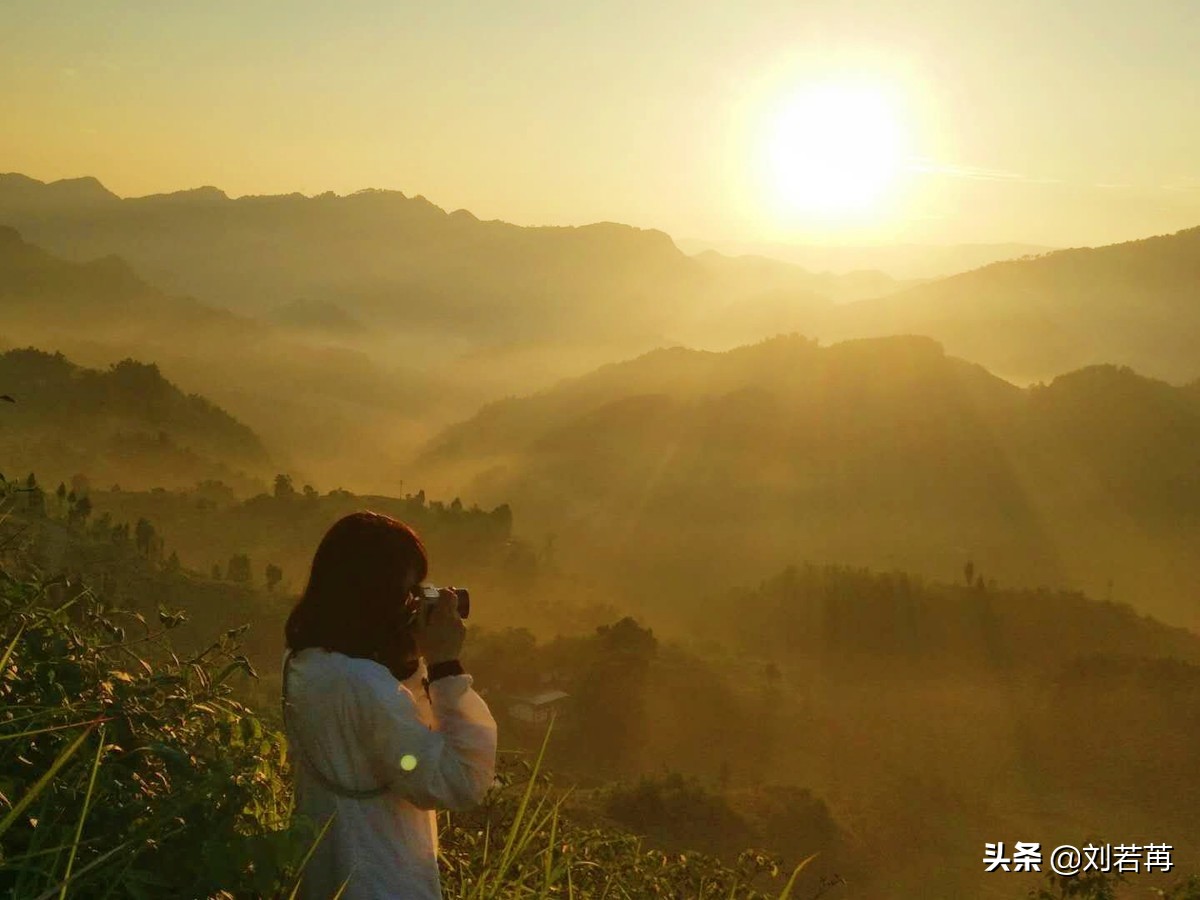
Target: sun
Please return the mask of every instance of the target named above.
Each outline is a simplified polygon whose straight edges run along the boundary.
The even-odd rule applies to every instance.
[[[824,83],[808,85],[794,92],[779,105],[770,121],[765,142],[765,175],[767,189],[780,213],[803,214],[829,218],[861,217],[876,211],[897,180],[904,162],[905,136],[895,102],[883,88],[854,84]]]

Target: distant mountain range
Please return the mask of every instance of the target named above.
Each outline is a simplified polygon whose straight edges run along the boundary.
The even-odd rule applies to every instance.
[[[770,258],[683,254],[666,234],[607,223],[577,228],[530,228],[479,220],[464,210],[448,213],[422,198],[391,191],[230,199],[215,187],[133,199],[118,198],[93,178],[44,183],[19,175],[0,176],[0,222],[19,226],[24,237],[0,231],[0,295],[21,310],[0,327],[0,345],[61,349],[83,364],[104,365],[127,356],[160,363],[167,374],[253,423],[274,454],[289,455],[314,478],[367,491],[397,490],[400,464],[419,440],[499,397],[527,395],[605,364],[674,343],[723,351],[792,331],[827,341],[908,333],[930,336],[952,355],[981,363],[996,376],[1028,384],[1080,367],[1113,364],[1180,384],[1200,378],[1200,229],[1109,247],[1051,252],[915,285],[870,272],[822,276]],[[657,428],[653,400],[625,398],[656,393],[629,383],[612,400],[614,425]],[[721,417],[754,407],[780,374],[772,371],[723,402]],[[460,459],[440,459],[458,480]],[[470,465],[496,450],[484,441]],[[708,358],[672,349],[672,360]],[[39,241],[64,260],[25,244]],[[493,407],[471,422],[485,425]]]
[[[983,363],[1002,377],[1028,383],[1083,365],[1114,363],[1172,381],[1200,377],[1200,306],[1197,302],[1200,229],[1103,248],[1049,251],[1030,245],[970,245],[948,248],[871,248],[878,269],[837,274],[837,248],[807,248],[805,260],[826,275],[763,256],[687,255],[664,233],[605,222],[581,227],[522,227],[441,209],[423,198],[394,191],[231,198],[213,187],[140,198],[118,198],[92,177],[45,183],[18,174],[0,175],[0,223],[18,228],[26,239],[76,262],[117,254],[141,276],[170,292],[267,319],[295,336],[360,351],[381,367],[401,358],[440,384],[466,385],[462,400],[469,404],[472,385],[490,384],[494,395],[528,393],[559,377],[582,374],[600,364],[673,343],[722,350],[792,330],[827,340],[909,333],[933,336],[951,353]],[[928,275],[988,263],[969,272],[917,283],[882,275],[883,263],[910,258],[927,260],[904,273]]]
[[[1044,254],[1055,249],[1047,246],[1017,243],[939,245],[905,244],[848,246],[791,244],[774,242],[714,241],[692,239],[676,239],[677,245],[686,252],[696,254],[712,250],[734,256],[747,255],[765,257],[797,265],[814,272],[845,274],[873,272],[901,280],[924,280],[940,278],[981,267],[994,262]]]
[[[930,335],[943,342],[949,352],[977,361],[1008,377],[1032,381],[1069,368],[1102,363],[1129,365],[1149,375],[1174,381],[1190,381],[1200,375],[1200,227],[1173,234],[1099,248],[1063,250],[1031,259],[996,263],[977,270],[838,308],[820,331],[831,338],[909,333]]]
[[[408,197],[398,191],[368,190],[345,196],[331,194],[231,198],[213,187],[138,198],[119,198],[92,177],[45,183],[17,174],[0,175],[0,222],[19,229],[26,239],[77,262],[115,253],[130,262],[141,275],[168,291],[190,294],[241,312],[264,312],[306,297],[306,302],[333,303],[368,324],[426,338],[455,336],[490,345],[505,341],[554,340],[659,341],[710,308],[780,288],[842,300],[860,298],[893,287],[886,277],[874,276],[868,293],[854,287],[862,278],[842,280],[774,262],[762,280],[743,263],[715,256],[700,262],[681,252],[665,233],[611,223],[574,227],[521,227],[498,221],[481,221],[464,209],[448,213],[420,196]]]
[[[383,474],[391,470],[426,427],[416,421],[436,398],[456,397],[449,385],[436,390],[401,360],[384,367],[357,350],[310,339],[313,322],[286,326],[239,314],[191,298],[170,295],[145,282],[120,258],[111,256],[87,262],[65,261],[23,240],[15,230],[0,225],[0,300],[6,315],[0,323],[0,347],[32,347],[61,352],[79,364],[103,368],[126,357],[158,364],[171,380],[204,395],[254,426],[270,449],[276,465],[335,486],[356,483],[345,476],[347,453]]]
[[[1009,584],[1077,585],[1100,597],[1112,594],[1174,622],[1200,625],[1200,482],[1195,475],[1195,447],[1200,445],[1200,383],[1180,388],[1113,366],[1092,367],[1061,376],[1048,385],[1023,390],[917,336],[850,341],[826,347],[792,336],[720,353],[665,349],[573,379],[536,395],[493,403],[429,443],[415,464],[427,484],[483,502],[509,501],[529,532],[553,534],[559,558],[613,574],[651,594],[745,582],[789,563],[835,561],[953,578],[970,558],[983,574]]]

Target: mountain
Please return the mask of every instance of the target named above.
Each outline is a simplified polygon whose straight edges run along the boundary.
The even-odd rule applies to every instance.
[[[300,332],[356,334],[363,331],[363,325],[337,304],[326,301],[311,301],[304,298],[298,298],[274,309],[270,314],[270,320],[280,326]]]
[[[263,314],[297,302],[334,305],[370,329],[375,351],[395,353],[397,347],[438,360],[443,355],[431,349],[439,341],[457,354],[513,346],[604,348],[584,357],[593,365],[620,353],[640,352],[682,334],[723,340],[719,327],[707,318],[732,304],[782,292],[838,300],[855,299],[895,288],[885,276],[843,278],[813,275],[798,267],[765,260],[751,264],[717,255],[699,261],[681,252],[665,233],[606,222],[577,227],[522,227],[498,221],[481,221],[465,210],[447,212],[420,196],[410,197],[398,191],[367,190],[344,196],[325,194],[230,198],[214,187],[139,198],[117,198],[92,179],[47,184],[12,174],[0,176],[0,223],[16,227],[30,240],[75,262],[116,253],[154,284],[241,312]]]
[[[80,210],[108,206],[120,200],[117,196],[109,191],[94,177],[73,178],[47,183],[16,173],[0,175],[0,183],[5,209],[12,214],[35,217],[58,212]]]
[[[79,263],[63,260],[24,240],[15,229],[0,225],[0,295],[7,311],[6,329],[30,325],[70,323],[75,329],[130,332],[135,339],[148,340],[158,331],[165,329],[185,330],[195,336],[197,330],[219,336],[238,334],[261,340],[267,329],[260,323],[199,302],[192,298],[166,295],[144,282],[122,258],[112,255]]]
[[[940,245],[900,244],[856,246],[787,244],[775,242],[713,241],[687,239],[676,242],[687,253],[697,254],[714,250],[731,255],[749,254],[773,259],[800,266],[814,272],[849,274],[865,271],[874,271],[899,280],[925,280],[939,278],[974,269],[999,261],[1046,253],[1054,249],[1046,246],[1017,243]]]
[[[306,296],[314,300],[342,301],[352,311],[420,330],[443,324],[472,329],[485,317],[491,337],[499,327],[518,335],[532,328],[560,328],[568,320],[578,327],[620,327],[611,311],[636,312],[641,326],[659,325],[645,301],[665,281],[678,289],[696,279],[696,267],[662,233],[606,223],[577,228],[523,228],[496,221],[483,223],[467,212],[448,213],[424,199],[393,191],[369,190],[346,196],[328,194],[230,198],[212,188],[146,197],[69,205],[62,182],[39,186],[21,176],[0,176],[0,221],[17,227],[32,240],[76,261],[117,252],[158,285],[218,301],[237,310],[260,311]],[[603,295],[607,307],[597,308],[594,301]]]
[[[1107,363],[1131,366],[1148,375],[1172,381],[1190,381],[1200,376],[1196,347],[1200,346],[1200,227],[1172,234],[1103,247],[1063,250],[1035,258],[996,263],[977,270],[839,308],[820,332],[830,338],[908,333],[928,334],[943,343],[949,352],[976,360],[1004,376],[1029,382],[1080,366]]]
[[[63,353],[78,363],[102,368],[128,357],[156,362],[171,379],[212,399],[255,427],[280,467],[300,469],[300,476],[348,485],[355,483],[345,476],[347,459],[354,459],[377,486],[423,432],[418,420],[436,397],[453,410],[454,386],[433,387],[430,380],[402,362],[380,365],[358,350],[330,343],[310,328],[286,327],[162,291],[146,282],[122,258],[111,256],[85,262],[67,261],[27,242],[13,229],[0,226],[0,300],[5,312],[0,335],[7,346],[34,346]]]
[[[11,478],[32,471],[45,478],[67,479],[80,472],[97,485],[188,486],[205,479],[224,480],[245,490],[255,487],[272,462],[257,435],[244,424],[197,394],[186,394],[163,377],[157,366],[126,359],[102,371],[77,366],[59,353],[51,354],[30,348],[10,350],[0,355],[0,385],[18,401],[7,405],[0,420],[0,455]]]
[[[437,489],[480,502],[509,501],[532,533],[552,534],[557,558],[616,574],[652,596],[680,596],[804,560],[905,569],[935,577],[954,578],[969,558],[987,576],[1010,584],[1078,586],[1103,597],[1113,593],[1176,623],[1200,624],[1193,596],[1200,585],[1200,486],[1192,471],[1200,420],[1197,393],[1114,367],[1088,369],[1024,390],[918,336],[849,341],[826,347],[793,335],[722,353],[665,349],[567,381],[537,395],[493,403],[428,444],[414,465]]]

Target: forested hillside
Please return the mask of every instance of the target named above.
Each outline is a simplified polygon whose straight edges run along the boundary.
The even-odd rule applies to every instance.
[[[123,482],[129,485],[189,485],[204,479],[224,479],[244,490],[255,487],[269,468],[270,457],[253,430],[198,394],[186,394],[165,378],[156,365],[125,359],[99,371],[78,366],[63,356],[29,348],[0,352],[0,382],[13,399],[0,413],[0,450],[10,477],[35,469],[68,479],[77,474],[101,486]]]
[[[1176,623],[1197,625],[1200,545],[1200,502],[1191,449],[1200,441],[1200,405],[1195,392],[1112,366],[1084,369],[1024,390],[954,356],[926,337],[891,337],[830,345],[791,335],[720,354],[676,348],[611,365],[538,394],[496,402],[429,443],[415,464],[425,482],[485,503],[506,499],[532,532],[554,533],[562,560],[648,584],[657,607],[680,609],[696,589],[761,577],[798,559],[904,569],[937,577],[952,577],[969,558],[1003,584],[1068,585],[1124,600]]]
[[[851,896],[907,897],[920,890],[971,895],[983,885],[974,850],[999,829],[1080,840],[1091,831],[1170,832],[1181,869],[1195,868],[1189,812],[1196,802],[1186,763],[1200,726],[1188,712],[1200,697],[1200,638],[1071,591],[999,589],[971,563],[956,584],[837,566],[794,566],[755,586],[699,596],[675,627],[650,614],[639,591],[604,595],[577,578],[564,578],[552,556],[517,538],[508,508],[484,512],[412,495],[402,499],[290,491],[283,475],[274,494],[238,502],[212,484],[184,493],[121,494],[92,511],[15,484],[7,489],[3,563],[11,579],[42,579],[52,607],[90,586],[120,645],[141,632],[135,614],[168,630],[178,653],[200,654],[217,639],[212,663],[239,656],[258,677],[235,682],[235,696],[275,723],[282,624],[303,576],[275,567],[270,557],[237,552],[211,572],[191,565],[183,548],[207,518],[211,535],[227,530],[242,547],[264,548],[301,541],[310,551],[322,524],[355,507],[401,511],[427,538],[436,573],[469,573],[475,607],[465,660],[500,722],[504,752],[536,753],[546,732],[515,714],[513,704],[541,690],[566,694],[544,758],[558,785],[576,787],[562,802],[560,829],[579,829],[581,846],[623,855],[617,826],[646,836],[647,845],[694,861],[661,877],[675,879],[707,870],[695,850],[735,865],[743,848],[756,846],[790,866],[819,851],[800,883],[810,897],[822,882],[846,881]],[[446,833],[462,865],[481,866],[467,831]],[[931,837],[898,866],[891,849],[916,827]],[[191,740],[192,724],[162,722],[172,741]],[[203,678],[186,676],[195,702],[211,705]],[[158,518],[132,520],[112,511],[146,509],[156,501]],[[270,779],[284,777],[275,763],[255,759],[252,742],[244,764],[267,765]],[[170,790],[191,791],[191,776],[179,769]],[[239,845],[229,841],[223,865],[238,865]],[[150,681],[123,694],[145,703]],[[152,650],[151,672],[170,663]],[[501,803],[486,815],[512,815]],[[307,522],[288,534],[284,522]]]

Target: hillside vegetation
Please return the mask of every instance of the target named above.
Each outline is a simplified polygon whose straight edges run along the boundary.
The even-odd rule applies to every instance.
[[[258,437],[249,427],[197,394],[186,394],[164,377],[156,365],[125,359],[101,371],[78,366],[63,356],[28,348],[0,353],[0,380],[17,399],[6,408],[0,431],[0,452],[10,475],[35,469],[61,473],[65,478],[82,472],[99,483],[190,485],[205,479],[223,479],[243,490],[252,489],[270,467],[270,457]]]
[[[760,577],[798,560],[842,562],[953,578],[969,557],[1003,584],[1069,585],[1099,596],[1115,596],[1178,624],[1199,625],[1200,489],[1192,473],[1200,426],[1196,387],[1177,387],[1113,366],[1091,367],[1024,390],[946,352],[928,337],[897,337],[845,342],[825,347],[793,334],[721,354],[673,348],[609,366],[534,395],[498,401],[428,443],[413,465],[425,483],[488,503],[504,498],[520,515],[529,534],[552,533],[563,564],[646,584],[657,610],[683,609],[696,589]]]
[[[1198,802],[1186,762],[1200,735],[1200,638],[1136,615],[1131,609],[1071,592],[990,588],[982,571],[967,570],[958,585],[837,566],[789,567],[757,586],[697,598],[676,629],[647,623],[640,594],[609,595],[610,608],[588,605],[589,587],[555,573],[554,559],[512,539],[507,516],[412,498],[390,501],[428,536],[434,564],[456,573],[472,559],[490,560],[471,582],[476,608],[465,659],[499,720],[505,758],[534,758],[546,733],[512,715],[511,699],[549,688],[570,697],[544,753],[556,785],[575,789],[545,801],[559,804],[558,837],[578,859],[605,860],[616,885],[656,884],[670,896],[698,896],[698,873],[727,893],[736,868],[790,868],[819,851],[797,884],[810,894],[844,878],[848,897],[912,897],[934,885],[938,894],[972,895],[981,887],[977,848],[1002,830],[1080,840],[1090,833],[1170,833],[1181,870],[1194,869],[1191,810]],[[279,634],[294,594],[264,576],[266,559],[236,554],[211,574],[179,563],[169,512],[187,509],[219,526],[240,521],[240,540],[260,547],[307,503],[329,520],[367,500],[339,493],[291,496],[281,478],[279,495],[221,506],[210,485],[191,495],[154,491],[163,519],[123,520],[12,485],[1,560],[24,603],[55,609],[75,597],[80,610],[96,596],[108,663],[133,679],[141,698],[171,672],[203,705],[262,725],[231,725],[254,737],[244,765],[267,768],[251,783],[271,792],[250,818],[219,826],[258,835],[282,828],[278,803],[286,803],[286,770],[259,757],[277,721]],[[222,847],[216,836],[180,835],[228,855],[219,866],[246,895],[245,854],[270,854],[272,878],[292,877],[297,857],[284,835]],[[485,868],[475,824],[511,822],[518,787],[478,819],[455,816],[447,828],[448,855],[464,880]],[[217,697],[186,661],[197,654],[259,677],[234,679]],[[152,631],[167,629],[183,669],[150,639],[137,646],[154,676],[120,648],[144,633],[143,619]],[[176,727],[190,735],[214,714],[182,705]],[[930,838],[898,865],[892,849],[917,827]],[[63,729],[40,758],[46,764],[79,733]],[[89,668],[87,677],[125,686],[123,678]],[[81,745],[80,779],[95,743]],[[673,860],[665,870],[646,868],[653,859]],[[191,792],[191,776],[169,784]],[[645,836],[641,849],[621,828]],[[544,877],[541,861],[523,876]]]
[[[214,631],[209,641],[177,640],[191,613],[157,604],[160,584],[142,584],[134,596],[119,591],[113,578],[104,587],[44,572],[48,530],[27,531],[42,514],[14,513],[23,498],[8,487],[0,525],[30,539],[15,548],[9,532],[0,555],[0,890],[13,897],[52,897],[65,890],[78,897],[290,897],[303,874],[307,850],[320,836],[319,824],[293,818],[290,765],[278,727],[235,699],[233,682],[259,676],[239,644],[244,626]],[[549,780],[539,754],[502,758],[496,783],[480,809],[440,819],[443,883],[447,898],[513,898],[536,895],[733,897],[802,896],[777,855],[746,849],[730,865],[698,852],[667,853],[612,825],[578,824],[563,814],[564,793]],[[70,557],[94,554],[98,546],[74,522],[58,537],[74,545]],[[105,557],[126,571],[153,567],[117,543]],[[229,617],[246,613],[227,605],[219,613]]]

